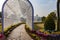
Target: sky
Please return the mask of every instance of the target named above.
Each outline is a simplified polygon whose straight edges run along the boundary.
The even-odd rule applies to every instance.
[[[38,14],[40,16],[46,16],[51,12],[55,10],[56,10],[57,6],[56,8],[57,2],[57,0],[28,0],[32,3],[34,10],[34,16]],[[5,0],[0,0],[0,12],[2,10],[2,6]]]
[[[6,0],[0,0],[0,11],[2,11],[2,6],[5,1]]]
[[[35,17],[38,13],[38,16],[43,17],[41,16],[46,16],[51,12],[55,10],[56,10],[57,6],[57,0],[28,0],[32,3],[34,10],[34,15]]]

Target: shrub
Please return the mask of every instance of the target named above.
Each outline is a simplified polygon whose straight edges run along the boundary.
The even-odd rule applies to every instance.
[[[29,30],[31,29],[27,26],[25,26],[26,31],[29,35],[29,37],[30,35],[33,40],[41,40],[40,37],[33,33],[33,32],[37,32],[33,30]]]
[[[25,24],[23,23],[20,23],[12,25],[4,31],[4,34],[7,38],[8,36],[11,32],[13,30],[17,27],[22,24]]]
[[[44,26],[45,30],[49,30],[50,32],[54,30],[55,30],[55,22],[53,16],[52,18],[50,14],[49,14],[45,21]]]
[[[41,18],[43,23],[44,22],[45,22],[46,17],[44,16]]]

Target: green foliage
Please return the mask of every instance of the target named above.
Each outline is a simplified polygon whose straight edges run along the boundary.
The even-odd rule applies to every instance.
[[[0,19],[2,16],[2,12],[0,12]]]
[[[57,20],[56,13],[55,12],[51,12],[48,16],[49,16],[55,20],[56,18]]]
[[[2,32],[2,26],[0,26],[0,32]]]
[[[42,18],[42,22],[45,22],[46,17],[44,15]]]
[[[16,24],[15,24],[11,26],[8,28],[6,29],[8,30],[4,30],[4,34],[7,38],[8,36],[12,31],[13,30],[17,27],[22,24],[26,24],[24,23],[18,23]]]
[[[30,35],[33,40],[41,40],[41,38],[35,34],[31,32],[33,30],[29,30],[31,29],[27,26],[25,26],[26,31],[29,35],[29,37]]]
[[[45,31],[46,30],[52,31],[55,30],[55,25],[54,16],[56,15],[52,15],[55,13],[51,12],[53,13],[50,13],[46,19],[46,20],[44,24]]]
[[[2,24],[0,22],[0,32],[2,32]]]
[[[34,26],[34,30],[39,30],[40,29],[35,23]]]

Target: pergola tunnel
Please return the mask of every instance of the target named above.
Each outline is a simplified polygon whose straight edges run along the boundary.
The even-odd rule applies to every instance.
[[[26,23],[32,30],[32,8],[28,1],[24,0],[25,1],[21,0],[8,0],[5,5],[4,8],[4,31],[8,29],[6,28],[10,28],[10,27],[19,23]]]

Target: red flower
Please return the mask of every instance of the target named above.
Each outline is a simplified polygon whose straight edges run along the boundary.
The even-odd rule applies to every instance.
[[[4,35],[0,34],[0,38],[4,37],[2,36]]]

